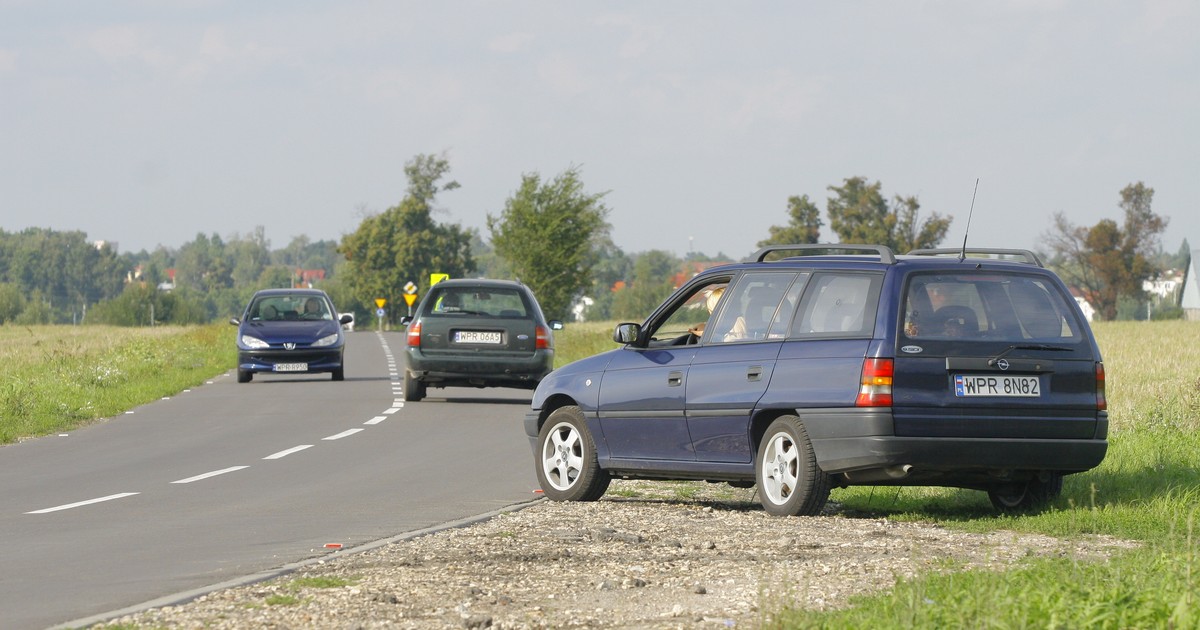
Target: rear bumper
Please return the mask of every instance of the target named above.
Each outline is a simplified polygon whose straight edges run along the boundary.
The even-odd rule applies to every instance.
[[[1053,439],[1037,437],[925,436],[895,436],[891,411],[832,410],[827,412],[801,413],[819,465],[825,472],[833,474],[844,473],[853,484],[855,479],[902,483],[904,478],[957,477],[962,479],[1003,477],[1008,474],[1035,471],[1052,471],[1066,474],[1088,470],[1100,464],[1107,452],[1107,418],[1097,420],[1096,438],[1086,439]],[[879,471],[875,473],[855,474],[863,471]]]
[[[553,350],[539,350],[524,356],[438,355],[434,356],[423,354],[418,348],[408,348],[405,368],[409,376],[429,386],[515,387],[532,389],[553,369]]]

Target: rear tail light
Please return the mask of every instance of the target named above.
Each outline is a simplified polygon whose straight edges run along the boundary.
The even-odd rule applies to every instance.
[[[535,348],[538,349],[549,349],[553,347],[553,339],[550,331],[546,326],[537,325],[535,335],[536,333]]]
[[[413,322],[409,327],[407,331],[407,345],[410,347],[420,347],[421,343],[420,334],[421,330],[421,326],[420,322]]]
[[[1106,378],[1103,363],[1097,362],[1095,366],[1097,409],[1099,411],[1103,411],[1107,409],[1106,392]]]
[[[862,407],[880,407],[892,405],[894,365],[894,360],[886,358],[866,358],[863,363],[860,381],[860,388],[855,405]]]

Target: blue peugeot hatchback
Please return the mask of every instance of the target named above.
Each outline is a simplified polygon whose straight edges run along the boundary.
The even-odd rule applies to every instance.
[[[899,257],[886,247],[855,245],[792,245],[763,248],[748,261],[705,270],[678,289],[642,323],[619,323],[613,335],[620,348],[566,365],[541,380],[524,423],[544,494],[554,500],[596,500],[614,478],[706,480],[756,488],[765,510],[776,515],[820,514],[833,488],[855,485],[932,485],[984,490],[999,511],[1035,510],[1060,495],[1063,476],[1095,468],[1106,454],[1108,426],[1103,362],[1091,330],[1064,284],[1030,252],[1019,250],[921,250]]]
[[[344,337],[341,326],[354,321],[350,315],[338,315],[331,300],[325,292],[313,289],[269,289],[256,292],[248,304],[241,318],[232,318],[229,323],[238,326],[237,340],[238,356],[237,379],[240,384],[251,381],[255,373],[331,373],[334,381],[344,381]]]

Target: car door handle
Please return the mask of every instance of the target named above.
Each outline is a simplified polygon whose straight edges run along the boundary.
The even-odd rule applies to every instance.
[[[747,379],[752,382],[760,380],[762,376],[763,370],[762,366],[750,366],[747,371]]]
[[[683,379],[683,373],[680,371],[673,371],[668,373],[668,386],[673,387],[677,387],[682,385]]]

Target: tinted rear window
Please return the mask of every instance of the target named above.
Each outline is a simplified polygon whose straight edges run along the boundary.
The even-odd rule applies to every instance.
[[[1008,274],[949,273],[916,275],[910,281],[906,295],[903,328],[905,336],[914,339],[945,339],[1059,342],[1076,342],[1082,338],[1074,310],[1057,286],[1043,277]]]
[[[528,318],[528,309],[518,289],[499,288],[456,287],[438,291],[427,303],[425,314],[435,316],[481,315],[504,318]]]

